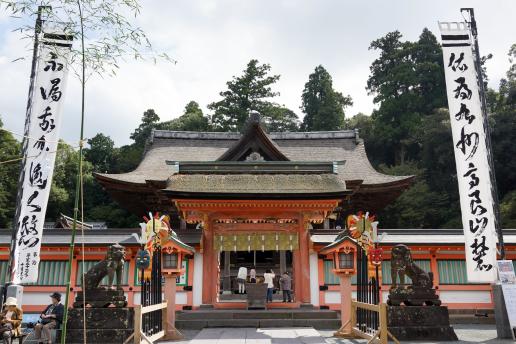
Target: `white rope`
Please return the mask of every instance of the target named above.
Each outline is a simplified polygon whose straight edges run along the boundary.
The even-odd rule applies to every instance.
[[[0,165],[5,164],[22,160],[25,157],[18,157],[16,158],[4,161],[0,161]],[[54,151],[50,151],[46,153],[50,154],[54,154],[63,149],[58,149]],[[32,156],[28,156],[27,159],[38,157],[38,155],[34,155]],[[80,145],[78,146],[69,146],[72,148],[79,148],[80,146]]]
[[[11,134],[19,137],[26,138],[35,142],[57,143],[60,143],[61,140],[56,141],[42,140],[40,139],[42,138],[36,138],[22,134],[17,133],[13,131],[4,128],[0,128],[0,132],[1,131],[7,132]],[[89,139],[85,138],[84,137],[83,141],[87,141]],[[66,143],[67,142],[61,141],[64,143]],[[67,143],[68,144],[74,146],[71,144]]]

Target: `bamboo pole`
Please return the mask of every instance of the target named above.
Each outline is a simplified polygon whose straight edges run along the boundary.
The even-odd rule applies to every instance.
[[[66,274],[67,277],[65,305],[64,310],[62,328],[61,344],[65,344],[66,342],[68,312],[68,308],[70,292],[71,279],[71,273],[75,243],[75,238],[76,234],[78,213],[80,191],[80,187],[83,163],[84,126],[85,108],[85,75],[86,65],[85,60],[84,27],[81,0],[77,0],[81,29],[81,47],[82,67],[81,90],[81,121],[79,146],[78,171],[76,183],[73,224],[69,252],[69,257]]]

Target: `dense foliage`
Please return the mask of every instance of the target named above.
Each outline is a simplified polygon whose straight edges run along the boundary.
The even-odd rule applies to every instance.
[[[99,133],[88,140],[88,146],[85,150],[84,179],[85,198],[84,215],[87,220],[107,221],[110,227],[135,227],[139,219],[119,207],[96,182],[93,173],[121,173],[133,170],[140,161],[147,141],[153,129],[197,131],[241,130],[250,111],[260,112],[270,131],[359,129],[372,163],[380,172],[396,175],[416,175],[416,183],[379,215],[382,228],[461,228],[461,222],[457,183],[449,117],[447,109],[441,47],[432,33],[425,28],[417,41],[404,41],[399,31],[392,32],[372,42],[370,48],[379,54],[370,68],[367,90],[373,95],[377,108],[370,116],[360,113],[348,119],[344,117],[344,108],[352,103],[350,98],[333,89],[331,74],[319,65],[309,77],[301,96],[304,118],[301,125],[295,112],[272,101],[278,94],[272,89],[280,75],[270,75],[270,66],[251,59],[241,75],[233,77],[227,84],[227,90],[220,92],[221,99],[208,105],[212,114],[205,114],[197,102],[189,101],[181,115],[170,121],[163,122],[152,108],[144,112],[140,124],[130,135],[133,143],[117,148],[109,136]],[[512,65],[497,90],[489,89],[488,103],[497,181],[501,203],[502,222],[505,227],[516,228],[516,147],[516,43],[510,50],[509,55]],[[55,175],[46,219],[52,222],[60,213],[71,214],[78,154],[71,146],[61,142],[57,155]],[[15,203],[19,162],[0,164],[0,227],[9,227],[12,222]],[[16,159],[20,154],[20,144],[10,133],[0,130],[0,162]]]

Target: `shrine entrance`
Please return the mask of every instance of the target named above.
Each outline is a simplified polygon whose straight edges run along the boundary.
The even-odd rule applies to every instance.
[[[220,253],[219,262],[219,269],[220,273],[219,282],[219,301],[241,301],[246,299],[246,290],[239,287],[237,279],[240,269],[245,268],[247,283],[263,283],[263,278],[264,274],[268,269],[275,273],[274,284],[275,292],[273,298],[274,301],[282,301],[282,295],[279,280],[282,274],[287,271],[292,279],[293,273],[293,256],[292,251],[286,250],[253,250],[251,251],[225,251]],[[291,290],[295,290],[294,282]],[[252,271],[254,269],[254,276]]]
[[[310,273],[309,258],[312,247],[308,230],[310,223],[321,223],[325,218],[338,204],[340,200],[202,200],[183,199],[175,201],[186,222],[200,224],[202,228],[201,248],[202,260],[202,303],[219,307],[245,307],[245,294],[241,296],[237,292],[236,277],[241,264],[246,265],[248,279],[251,268],[255,267],[257,278],[262,277],[266,269],[272,269],[276,275],[275,286],[279,289],[280,272],[287,271],[291,273],[295,302],[289,306],[294,307],[311,302],[310,287]]]

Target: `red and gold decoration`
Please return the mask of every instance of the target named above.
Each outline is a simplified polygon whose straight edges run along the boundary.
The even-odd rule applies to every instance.
[[[382,257],[383,251],[383,249],[379,247],[377,247],[369,250],[368,255],[369,261],[372,265],[376,266],[380,266],[382,262],[383,256]]]
[[[165,215],[160,216],[160,215],[157,211],[155,214],[149,213],[149,217],[144,216],[145,223],[140,223],[142,234],[140,240],[143,247],[137,254],[141,259],[140,267],[144,269],[144,278],[146,279],[151,277],[152,258],[154,249],[162,246],[162,241],[167,238],[168,238],[171,231],[169,224],[169,217]]]
[[[352,237],[357,240],[357,242],[361,247],[367,251],[373,246],[375,241],[376,241],[377,231],[376,231],[378,223],[374,215],[370,215],[369,212],[364,212],[359,211],[356,215],[349,215],[347,219],[347,227],[349,230]]]

